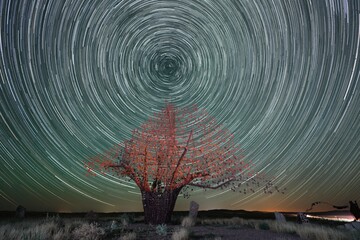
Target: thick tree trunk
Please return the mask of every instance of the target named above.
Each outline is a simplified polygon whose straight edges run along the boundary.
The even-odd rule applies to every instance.
[[[158,224],[168,223],[171,221],[171,217],[178,195],[182,189],[180,188],[178,189],[170,190],[166,190],[162,193],[156,192],[152,192],[142,191],[142,197],[145,219],[145,223]]]

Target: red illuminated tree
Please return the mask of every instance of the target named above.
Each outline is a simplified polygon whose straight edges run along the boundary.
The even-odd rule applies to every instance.
[[[145,222],[155,224],[169,222],[178,196],[181,191],[186,195],[188,190],[192,187],[198,187],[207,189],[230,188],[234,191],[240,189],[242,182],[245,187],[241,188],[244,192],[253,190],[264,178],[252,170],[253,164],[244,162],[241,151],[234,142],[234,137],[203,110],[194,108],[184,109],[177,109],[169,103],[161,112],[157,113],[137,129],[132,132],[132,137],[121,145],[116,146],[103,154],[94,157],[85,165],[89,173],[111,171],[119,176],[129,178],[134,181],[141,191],[145,218]],[[271,181],[264,181],[264,192],[270,192]]]

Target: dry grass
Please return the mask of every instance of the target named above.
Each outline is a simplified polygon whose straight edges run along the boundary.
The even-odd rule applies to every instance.
[[[105,236],[105,230],[102,228],[97,225],[99,224],[93,223],[89,223],[91,224],[85,223],[82,224],[82,225],[75,229],[72,233],[74,239],[92,240],[96,240],[101,239],[104,234]]]
[[[252,228],[264,230],[268,230],[280,233],[287,233],[300,235],[299,236],[304,239],[315,240],[339,240],[352,239],[351,235],[339,229],[334,229],[329,227],[316,224],[299,224],[291,222],[283,222],[281,223],[274,220],[247,220],[239,218],[233,218],[229,219],[202,219],[200,224],[211,225],[226,225],[231,226],[244,225]]]
[[[65,220],[53,218],[42,220],[39,219],[35,220],[26,220],[10,224],[0,225],[0,236],[4,239],[53,239],[57,240],[66,239],[90,239],[95,240],[99,239],[104,235],[105,231],[100,227],[93,223],[88,223],[84,221],[73,219]]]
[[[338,229],[334,229],[329,227],[316,224],[298,224],[289,222],[285,223],[281,223],[274,221],[266,221],[269,227],[272,231],[284,233],[295,233],[304,239],[325,240],[334,240],[349,239],[348,235],[344,232]],[[254,223],[257,225],[258,223]]]
[[[234,218],[227,219],[229,218],[223,219],[203,219],[199,220],[202,225],[228,225],[232,226],[237,225],[244,225],[247,220],[241,219],[243,218],[234,217]]]
[[[132,232],[133,233],[129,233],[125,235],[120,237],[120,240],[136,240],[136,233]]]
[[[187,228],[193,227],[195,224],[195,220],[193,218],[189,217],[184,217],[182,220],[181,225],[182,227]]]
[[[189,230],[186,228],[183,227],[177,230],[178,231],[173,232],[171,239],[174,240],[187,240],[189,237]]]
[[[127,229],[131,224],[127,222],[120,221],[120,224],[112,224],[113,221],[104,222],[101,226],[95,223],[89,223],[82,219],[69,219],[49,218],[47,219],[24,220],[8,224],[0,225],[0,238],[5,239],[53,239],[57,240],[66,239],[94,239],[92,240],[103,239],[112,236],[112,239],[134,240],[143,233],[135,228]],[[197,225],[221,225],[226,227],[241,228],[247,227],[255,229],[266,230],[281,233],[295,234],[299,236],[303,239],[316,240],[334,240],[359,239],[359,232],[353,233],[349,233],[344,230],[331,228],[320,224],[298,224],[291,222],[280,223],[274,220],[249,220],[235,217],[230,219],[197,219]],[[195,224],[195,220],[185,216],[179,226],[171,229],[169,237],[174,240],[187,240],[191,234],[191,229]],[[279,238],[279,240],[288,240],[285,238]],[[149,231],[156,231],[152,227]]]

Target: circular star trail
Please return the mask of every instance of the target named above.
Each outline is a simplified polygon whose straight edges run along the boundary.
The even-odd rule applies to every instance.
[[[195,192],[191,197],[199,202],[202,209],[215,208],[269,210],[304,210],[314,201],[325,201],[341,204],[360,198],[358,187],[360,183],[360,59],[360,7],[358,1],[339,0],[327,1],[292,1],[284,0],[262,1],[232,0],[222,1],[148,0],[106,0],[102,1],[38,0],[31,1],[7,0],[0,3],[0,210],[11,210],[20,204],[31,210],[78,211],[92,210],[103,211],[142,210],[139,192],[134,184],[108,175],[92,178],[85,175],[83,161],[130,137],[131,131],[169,102],[179,107],[197,106],[206,110],[235,135],[235,139],[245,151],[248,160],[253,160],[257,169],[275,177],[276,184],[287,189],[286,194],[263,195],[261,191],[246,195],[224,191]],[[177,209],[188,208],[188,200],[178,200]]]

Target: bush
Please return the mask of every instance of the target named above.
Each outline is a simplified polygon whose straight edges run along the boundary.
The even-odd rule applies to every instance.
[[[111,231],[113,231],[117,229],[119,227],[116,221],[114,220],[113,220],[110,227]]]
[[[160,224],[162,225],[157,225],[156,227],[156,231],[157,235],[162,236],[166,236],[167,234],[167,229],[168,231],[167,226],[166,224]]]
[[[136,233],[134,232],[130,233],[129,233],[121,237],[120,240],[135,240],[136,238]]]
[[[181,226],[185,228],[189,228],[195,225],[195,220],[193,218],[189,217],[185,217],[185,219],[184,217],[181,223]]]
[[[259,229],[264,230],[269,230],[270,228],[268,224],[264,222],[263,222],[259,224]]]
[[[134,218],[135,218],[133,214],[130,214],[124,213],[120,216],[119,220],[121,223],[126,222],[128,224],[132,223],[134,222]]]
[[[189,233],[187,229],[185,228],[180,228],[180,229],[176,231],[172,234],[172,238],[170,239],[175,240],[187,240],[189,237]]]
[[[54,234],[52,239],[55,240],[71,239],[70,238],[69,233],[64,231],[65,230],[59,230],[58,232]]]
[[[0,238],[3,239],[59,239],[60,235],[64,239],[68,238],[64,232],[54,220],[45,221],[45,220],[32,221],[26,220],[28,221],[15,222],[17,223],[0,226]]]
[[[85,223],[79,227],[75,229],[72,233],[74,239],[89,240],[97,240],[101,238],[105,233],[104,229],[100,227],[95,223],[89,223],[91,224]]]

